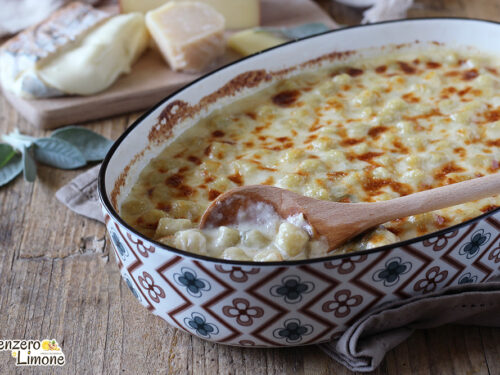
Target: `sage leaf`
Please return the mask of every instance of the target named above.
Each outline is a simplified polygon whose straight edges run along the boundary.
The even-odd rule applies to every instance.
[[[314,35],[330,30],[330,28],[324,24],[319,22],[315,22],[313,23],[308,23],[296,26],[290,27],[263,27],[257,28],[257,31],[265,31],[270,32],[289,39],[300,39],[309,36]]]
[[[325,24],[318,22],[313,23],[308,23],[293,27],[281,28],[281,32],[287,37],[291,39],[298,39],[313,35],[314,35],[330,30]]]
[[[31,182],[35,181],[37,173],[37,168],[36,163],[33,156],[33,148],[31,147],[23,147],[22,155],[23,171],[24,177],[26,181]]]
[[[6,184],[12,180],[16,177],[21,173],[23,169],[23,165],[22,158],[21,154],[15,154],[4,166],[0,168],[0,187]]]
[[[13,147],[7,144],[0,143],[0,168],[7,164],[9,161],[15,154],[16,153]]]
[[[80,150],[76,147],[62,139],[54,138],[40,138],[35,141],[35,146],[34,153],[35,159],[47,165],[62,169],[73,169],[81,167],[86,164],[86,159]]]
[[[102,161],[113,143],[114,142],[86,128],[74,126],[70,126],[56,130],[52,133],[51,137],[61,139],[71,144],[79,149],[87,161]]]

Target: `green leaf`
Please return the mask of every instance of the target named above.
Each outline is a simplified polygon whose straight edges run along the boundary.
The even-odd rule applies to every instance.
[[[0,143],[0,168],[7,164],[10,159],[15,155],[15,151],[13,147],[7,144]]]
[[[289,27],[262,27],[257,29],[257,31],[265,31],[274,33],[289,39],[300,39],[308,36],[315,35],[329,30],[331,29],[324,24],[319,22],[312,23],[308,23],[297,26]]]
[[[79,149],[82,153],[87,161],[99,161],[103,160],[109,149],[114,142],[86,128],[74,126],[64,127],[53,132],[51,136],[66,141]]]
[[[298,39],[328,31],[329,29],[325,24],[318,22],[313,23],[308,23],[293,27],[281,28],[281,32],[287,37],[291,39]]]
[[[0,187],[6,184],[12,180],[22,172],[23,168],[22,158],[20,154],[15,154],[4,166],[0,168]]]
[[[37,173],[37,168],[36,163],[33,156],[33,148],[31,147],[24,147],[22,153],[22,157],[24,177],[26,181],[31,182],[35,181]]]
[[[34,152],[35,159],[45,164],[62,169],[73,169],[81,167],[86,164],[86,159],[79,149],[71,144],[61,139],[55,138],[40,138],[35,141],[36,146]]]

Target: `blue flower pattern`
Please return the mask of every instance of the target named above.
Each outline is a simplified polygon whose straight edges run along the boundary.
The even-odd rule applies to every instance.
[[[204,338],[209,338],[213,335],[217,335],[219,332],[217,326],[211,323],[207,323],[206,319],[201,313],[193,312],[190,318],[187,316],[184,320],[185,325],[189,328],[193,329],[196,334]]]
[[[127,278],[125,278],[126,283],[128,287],[136,298],[140,301],[142,302],[142,300],[140,296],[133,286],[131,281]]]
[[[311,334],[313,330],[313,326],[306,324],[302,325],[299,319],[290,319],[284,322],[283,328],[278,328],[273,331],[273,336],[278,339],[285,339],[289,343],[296,343],[301,341],[304,336]]]
[[[464,274],[459,278],[458,284],[467,284],[476,283],[478,279],[478,276],[474,275],[474,276],[469,272]]]
[[[484,233],[484,229],[480,229],[472,234],[470,241],[461,247],[459,251],[459,255],[465,255],[467,259],[471,259],[479,253],[480,248],[486,244],[489,240],[491,236],[491,233]]]
[[[124,247],[117,234],[115,233],[117,232],[112,231],[111,233],[111,237],[114,245],[116,249],[122,258],[124,258],[128,257],[128,250]]]
[[[174,280],[180,285],[186,288],[187,292],[192,296],[198,298],[202,296],[202,291],[207,291],[211,289],[211,287],[208,281],[198,277],[195,271],[187,267],[183,267],[180,274],[178,273],[174,274]]]
[[[301,301],[303,294],[306,294],[310,292],[314,289],[314,284],[311,282],[302,282],[299,276],[289,276],[282,279],[282,284],[273,286],[270,290],[271,295],[278,297],[283,297],[286,303],[296,303]]]
[[[378,270],[373,274],[372,279],[377,282],[383,281],[384,286],[388,287],[394,285],[398,283],[401,275],[405,274],[411,270],[412,265],[408,262],[403,263],[401,257],[395,257],[388,260],[385,264],[385,268]]]

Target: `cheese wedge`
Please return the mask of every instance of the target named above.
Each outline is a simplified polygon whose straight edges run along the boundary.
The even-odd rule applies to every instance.
[[[138,12],[113,17],[100,26],[89,33],[80,43],[70,50],[56,56],[38,67],[37,73],[43,82],[67,94],[86,95],[91,95],[106,89],[123,73],[130,73],[132,65],[147,47],[149,37],[146,29],[143,15]]]
[[[197,0],[195,1],[203,2],[214,7],[219,12],[225,17],[225,27],[228,29],[239,29],[256,27],[260,25],[260,0]],[[169,2],[180,1],[186,1],[184,0],[119,0],[120,4],[120,10],[122,13],[137,12],[146,12],[157,8]]]
[[[276,36],[271,33],[263,31],[251,29],[235,33],[228,40],[228,46],[232,49],[244,56],[250,55],[261,51],[287,42],[287,40]]]
[[[3,88],[16,94],[27,98],[48,97],[64,95],[64,93],[40,80],[36,73],[36,68],[45,61],[63,52],[79,41],[90,31],[97,27],[111,16],[107,13],[97,10],[86,4],[74,2],[61,9],[40,24],[27,29],[5,43],[0,49],[0,80]]]
[[[146,23],[149,30],[165,59],[173,70],[193,72],[198,72],[207,68],[215,59],[223,54],[225,50],[224,29],[224,17],[212,7],[206,4],[198,2],[171,2],[146,14]]]

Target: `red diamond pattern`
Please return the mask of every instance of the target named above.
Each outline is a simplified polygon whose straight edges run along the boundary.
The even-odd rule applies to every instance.
[[[339,335],[358,319],[372,309],[387,302],[409,297],[462,282],[482,282],[500,273],[500,211],[484,219],[407,246],[327,261],[316,260],[309,263],[286,266],[262,265],[241,266],[190,258],[157,248],[146,239],[130,232],[106,213],[105,220],[108,230],[113,238],[113,246],[119,268],[128,285],[146,308],[176,327],[210,340],[231,345],[275,347],[318,343]],[[181,280],[179,275],[186,275],[186,269],[198,284],[188,284],[186,276]],[[466,247],[478,233],[485,238],[479,243]]]

